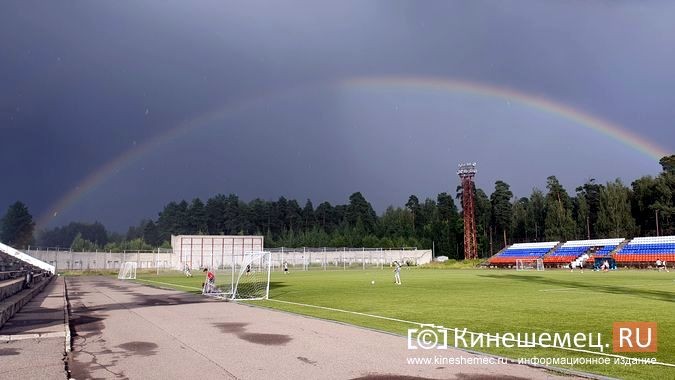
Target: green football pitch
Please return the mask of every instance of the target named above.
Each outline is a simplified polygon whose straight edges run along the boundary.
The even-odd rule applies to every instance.
[[[609,358],[610,364],[555,365],[575,370],[622,378],[675,379],[675,298],[675,272],[624,270],[605,273],[589,271],[572,273],[566,270],[519,272],[512,270],[459,270],[404,268],[401,274],[403,285],[394,285],[392,270],[386,269],[327,271],[320,270],[292,271],[287,276],[280,272],[271,273],[270,300],[248,302],[256,305],[385,331],[407,336],[409,328],[420,328],[413,323],[432,324],[475,332],[503,335],[507,333],[535,334],[548,333],[593,335],[593,343],[600,333],[604,354],[638,358],[654,358],[662,364],[642,364],[626,365],[625,361],[615,362],[616,357],[552,348],[484,347],[488,342],[472,350],[513,358]],[[612,323],[622,321],[657,321],[658,352],[650,353],[614,353],[612,349]],[[197,292],[203,280],[202,276],[187,278],[179,274],[138,274],[138,280],[147,284]],[[598,347],[587,347],[583,350],[599,352]],[[415,354],[430,353],[430,351],[416,350]],[[448,343],[455,343],[450,333]]]

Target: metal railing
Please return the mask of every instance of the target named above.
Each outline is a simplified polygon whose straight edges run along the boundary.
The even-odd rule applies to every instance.
[[[330,252],[353,251],[416,251],[419,249],[416,247],[409,247],[387,248],[375,247],[371,248],[365,247],[280,247],[276,248],[267,248],[264,250],[271,252]]]
[[[29,246],[23,251],[27,253],[32,251],[61,252],[82,252],[105,253],[173,253],[173,249],[169,248],[157,248],[150,250],[112,250],[108,249],[80,250],[74,250],[69,247],[49,247]]]
[[[272,253],[272,270],[282,270],[285,262],[291,268],[306,270],[314,269],[329,270],[363,269],[374,268],[382,269],[389,266],[393,261],[397,261],[403,265],[415,266],[429,262],[431,258],[431,250],[419,250],[415,247],[390,248],[340,247],[305,247],[293,248],[282,247],[265,250]]]

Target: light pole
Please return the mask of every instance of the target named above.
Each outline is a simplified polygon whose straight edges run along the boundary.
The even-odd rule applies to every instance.
[[[464,259],[474,259],[478,257],[477,252],[477,243],[475,219],[474,183],[473,179],[476,174],[476,162],[472,163],[464,163],[458,165],[457,175],[461,178],[462,188],[462,206],[464,217]]]

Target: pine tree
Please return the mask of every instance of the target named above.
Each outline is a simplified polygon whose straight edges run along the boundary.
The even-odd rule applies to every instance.
[[[490,196],[492,215],[492,220],[495,231],[500,237],[505,235],[506,232],[510,230],[512,219],[512,206],[510,202],[513,195],[508,184],[502,181],[495,181],[495,190]],[[507,243],[505,242],[498,245],[502,247]],[[502,238],[497,240],[501,242]]]
[[[206,212],[204,204],[199,198],[195,198],[191,203],[188,209],[188,223],[189,229],[191,234],[204,234],[208,233],[208,221]]]
[[[545,235],[547,239],[552,240],[563,241],[573,239],[575,235],[576,225],[572,217],[572,202],[567,192],[559,182],[555,176],[551,176],[547,178],[547,188],[549,191],[546,197],[546,204]]]
[[[371,205],[363,196],[360,192],[357,192],[352,194],[349,198],[350,203],[347,207],[346,214],[346,219],[350,226],[356,226],[358,221],[360,220],[363,226],[364,231],[368,233],[374,231],[376,220],[376,214]]]
[[[413,230],[416,231],[422,223],[421,224],[419,219],[420,209],[420,205],[418,197],[414,195],[410,195],[410,196],[405,206],[410,212],[412,216],[413,222]]]
[[[304,230],[309,231],[313,229],[316,223],[315,218],[313,205],[310,199],[307,199],[304,207],[302,211],[302,217],[304,225]]]
[[[600,192],[600,209],[596,229],[601,237],[611,238],[630,237],[635,233],[636,227],[636,223],[630,212],[630,192],[628,188],[623,185],[619,178],[613,182],[609,182],[605,188]]]
[[[17,201],[9,207],[5,215],[0,222],[0,240],[6,244],[20,248],[24,248],[32,243],[35,225],[26,205],[19,201]]]

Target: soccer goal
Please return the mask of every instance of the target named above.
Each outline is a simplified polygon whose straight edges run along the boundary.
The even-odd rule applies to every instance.
[[[542,271],[544,270],[543,259],[516,259],[516,270],[518,271],[533,270]]]
[[[269,295],[269,287],[271,267],[271,253],[264,251],[250,251],[232,260],[232,265],[226,268],[219,270],[215,270],[218,268],[208,269],[206,273],[211,273],[216,277],[210,282],[207,274],[205,278],[202,293],[205,295],[223,299],[240,300],[258,300],[267,299]]]
[[[136,279],[137,262],[124,262],[120,268],[119,272],[118,273],[118,279]]]

